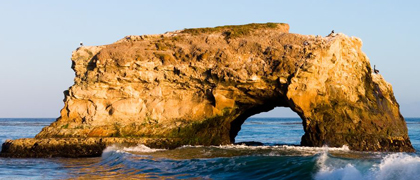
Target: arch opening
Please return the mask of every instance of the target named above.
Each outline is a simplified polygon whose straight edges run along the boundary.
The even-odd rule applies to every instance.
[[[277,106],[267,110],[256,113],[258,111],[249,111],[254,113],[242,120],[244,121],[239,126],[239,123],[235,124],[232,123],[232,127],[239,128],[237,134],[230,140],[236,144],[259,145],[298,145],[301,143],[301,139],[305,132],[303,127],[302,120],[297,113],[293,111],[288,107],[279,107]]]

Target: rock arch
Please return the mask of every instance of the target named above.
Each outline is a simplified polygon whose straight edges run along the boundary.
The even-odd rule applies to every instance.
[[[413,151],[408,135],[405,122],[399,111],[399,106],[393,94],[392,87],[378,74],[373,74],[368,58],[361,50],[362,43],[360,39],[340,34],[324,37],[289,33],[287,24],[266,23],[209,28],[189,29],[157,35],[129,36],[113,44],[102,46],[83,46],[74,51],[72,58],[75,75],[75,83],[65,94],[65,105],[58,120],[41,131],[33,142],[49,138],[74,138],[78,139],[116,137],[125,140],[142,139],[142,143],[155,147],[176,147],[182,145],[215,145],[232,143],[244,120],[250,116],[279,107],[289,107],[302,118],[305,133],[300,144],[307,146],[348,146],[353,150],[390,151]]]
[[[171,138],[178,144],[194,144],[215,145],[232,143],[246,117],[278,107],[289,107],[302,118],[305,133],[300,144],[310,146],[339,146],[346,145],[355,150],[380,150],[403,151],[412,149],[407,133],[406,125],[392,91],[392,87],[380,75],[372,74],[369,60],[361,50],[362,40],[341,34],[325,37],[300,35],[288,33],[288,25],[269,23],[210,28],[192,29],[158,35],[130,36],[110,45],[93,47],[81,47],[73,53],[73,68],[76,73],[75,84],[70,89],[65,101],[65,106],[58,121],[50,127],[43,130],[37,137],[53,137],[57,136],[72,137],[102,137],[117,136]],[[72,127],[67,129],[59,128],[68,124]]]

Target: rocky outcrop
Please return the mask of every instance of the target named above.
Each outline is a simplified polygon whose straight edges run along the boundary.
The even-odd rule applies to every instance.
[[[407,132],[406,124],[399,111],[399,106],[393,94],[392,87],[378,74],[373,74],[368,58],[361,50],[362,43],[360,39],[342,34],[331,34],[326,37],[288,33],[289,26],[285,24],[268,23],[210,28],[189,29],[157,35],[128,36],[110,45],[81,47],[74,51],[72,56],[75,84],[65,92],[65,105],[57,121],[46,127],[31,141],[42,141],[46,139],[74,138],[78,139],[112,137],[142,139],[165,139],[165,146],[172,147],[183,145],[216,145],[233,143],[244,121],[252,115],[270,110],[276,107],[289,107],[301,117],[305,133],[300,144],[307,146],[340,146],[347,145],[351,150],[374,151],[413,151]],[[12,148],[15,141],[9,141],[8,149]]]
[[[135,146],[139,144],[143,144],[154,147],[169,148],[175,148],[174,143],[167,139],[147,138],[132,138],[126,137],[122,138],[114,137],[89,137],[85,138],[44,138],[38,139],[30,138],[26,138],[14,140],[6,140],[2,147],[1,157],[28,158],[53,157],[66,157],[70,158],[83,157],[94,157],[101,156],[104,149],[108,146],[113,145],[125,147],[131,146]]]

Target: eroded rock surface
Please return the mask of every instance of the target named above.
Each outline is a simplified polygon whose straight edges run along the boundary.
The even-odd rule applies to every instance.
[[[128,36],[110,45],[98,46],[83,46],[73,52],[72,58],[75,75],[75,84],[65,92],[65,105],[57,121],[46,127],[32,141],[55,138],[95,138],[105,137],[167,139],[167,147],[174,147],[184,145],[209,145],[232,144],[242,124],[248,117],[261,112],[268,111],[278,106],[289,107],[302,118],[305,133],[300,144],[308,146],[341,146],[346,145],[353,150],[386,151],[413,151],[407,132],[406,122],[399,112],[399,106],[393,94],[391,85],[384,80],[381,75],[373,74],[368,58],[361,50],[362,43],[360,39],[342,34],[331,34],[326,37],[288,33],[289,26],[285,24],[266,23],[237,26],[226,26],[211,28],[189,29],[157,35]],[[13,147],[13,142],[9,141],[9,146]]]

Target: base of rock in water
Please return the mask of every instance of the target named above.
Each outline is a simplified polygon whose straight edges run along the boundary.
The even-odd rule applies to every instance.
[[[261,146],[265,144],[260,142],[254,141],[246,141],[244,142],[233,143],[236,145],[240,145],[253,146]]]
[[[99,157],[107,146],[117,144],[120,146],[135,146],[139,144],[144,144],[149,147],[158,148],[175,148],[171,142],[171,140],[165,139],[134,138],[116,138],[109,137],[105,138],[48,138],[42,139],[26,138],[14,140],[7,140],[3,143],[2,150],[0,154],[0,157],[29,158],[59,157],[68,157],[72,158],[79,157]]]

